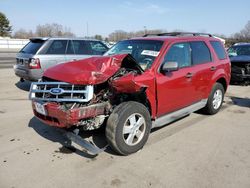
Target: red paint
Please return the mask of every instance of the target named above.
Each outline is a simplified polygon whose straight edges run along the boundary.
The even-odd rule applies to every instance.
[[[47,77],[52,78],[55,80],[66,82],[73,84],[86,85],[93,85],[102,83],[106,81],[117,72],[120,68],[122,64],[123,59],[127,56],[127,54],[124,54],[120,55],[109,56],[97,57],[93,57],[77,61],[61,64],[55,66],[46,70],[43,76]]]

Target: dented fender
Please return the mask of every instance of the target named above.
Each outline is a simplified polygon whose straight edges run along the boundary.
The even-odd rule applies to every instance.
[[[147,71],[145,73],[141,75],[137,75],[132,73],[127,74],[123,76],[110,81],[109,85],[114,89],[116,93],[124,93],[131,94],[139,92],[145,89],[146,97],[147,95],[147,100],[149,101],[151,109],[151,115],[153,120],[156,116],[156,102],[155,79],[154,74]]]
[[[147,88],[148,86],[142,83],[136,82],[135,77],[136,76],[132,73],[130,73],[123,76],[113,80],[110,83],[110,88],[111,86],[114,90],[115,88],[116,93],[135,93],[140,91],[144,88]]]

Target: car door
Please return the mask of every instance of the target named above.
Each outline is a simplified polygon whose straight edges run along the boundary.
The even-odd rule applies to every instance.
[[[163,115],[177,110],[192,104],[196,101],[195,94],[195,88],[192,82],[193,69],[191,65],[191,50],[189,42],[179,42],[171,44],[162,60],[161,59],[162,64],[161,65],[160,70],[157,74],[156,79],[156,87],[158,108],[157,115],[159,117]],[[164,63],[168,63],[171,62],[177,62],[179,67],[177,71],[166,72],[162,72],[161,69]]]
[[[39,60],[40,58],[41,65],[44,70],[48,68],[58,64],[63,63],[66,61],[65,53],[68,40],[51,40],[48,44],[42,51],[39,55]]]
[[[74,61],[87,58],[92,56],[91,52],[90,51],[86,45],[84,40],[70,40],[67,47],[66,56],[67,61]]]
[[[65,56],[67,62],[73,61],[77,60],[75,53],[74,46],[72,40],[69,40],[68,43]]]
[[[192,61],[192,74],[193,72],[192,79],[192,83],[194,90],[195,88],[194,96],[197,102],[198,101],[207,98],[207,93],[209,85],[211,81],[212,77],[213,74],[216,69],[216,66],[213,60],[210,50],[207,45],[205,41],[192,41],[190,42]]]

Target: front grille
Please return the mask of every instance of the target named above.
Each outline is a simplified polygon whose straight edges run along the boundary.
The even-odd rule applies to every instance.
[[[248,62],[231,62],[232,68],[236,68],[235,67],[244,71],[245,74],[250,74],[250,63]]]
[[[81,85],[76,85],[63,82],[33,82],[30,89],[30,93],[29,98],[32,100],[52,101],[59,102],[86,102],[90,101],[93,97],[93,86],[89,85],[85,86]]]

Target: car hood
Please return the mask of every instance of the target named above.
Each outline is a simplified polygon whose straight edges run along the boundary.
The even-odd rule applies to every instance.
[[[139,71],[143,71],[140,67],[136,62],[131,55],[127,54],[123,54],[119,55],[94,57],[76,61],[60,64],[46,70],[43,76],[54,80],[65,82],[73,84],[84,85],[93,85],[102,83],[106,81],[111,77],[122,67],[125,62],[129,62],[129,66]]]
[[[250,62],[250,56],[244,55],[240,55],[242,56],[231,56],[230,59],[231,62]]]

